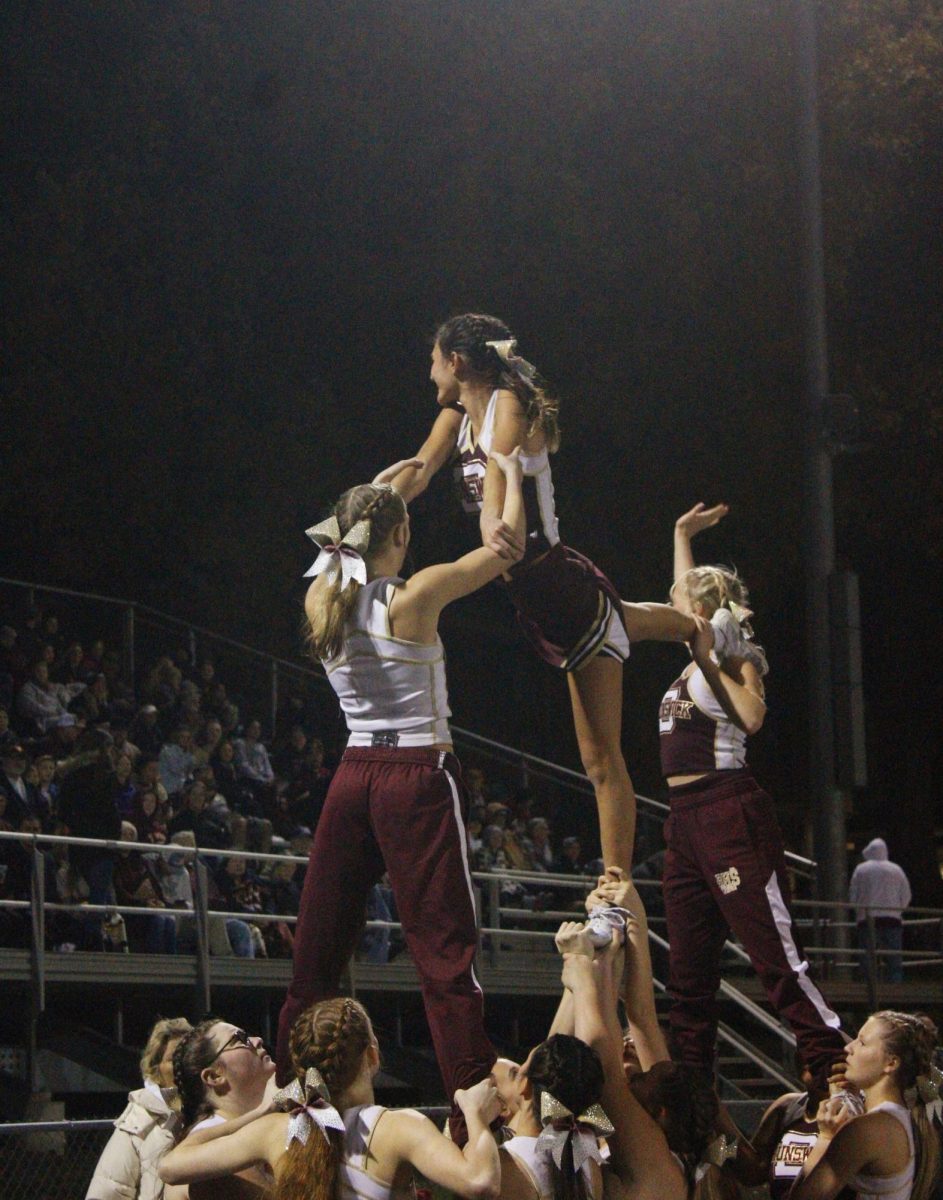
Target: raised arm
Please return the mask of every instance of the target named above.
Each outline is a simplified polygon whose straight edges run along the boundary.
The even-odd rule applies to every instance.
[[[485,474],[480,525],[483,544],[505,559],[513,560],[524,550],[523,531],[518,537],[518,532],[504,514],[505,492],[505,477],[496,465],[489,461]],[[492,441],[492,454],[510,454],[516,446],[524,446],[527,430],[525,417],[518,398],[508,391],[500,391],[497,399]]]
[[[604,1070],[602,1105],[616,1130],[609,1142],[611,1167],[622,1186],[625,1200],[686,1200],[687,1187],[683,1172],[669,1150],[662,1130],[634,1097],[626,1081],[622,1060],[622,1041],[613,999],[614,989],[613,972],[621,961],[621,950],[614,942],[594,959],[586,957],[585,948],[578,944],[573,953],[573,941],[565,936],[570,927],[568,922],[558,932],[559,946],[564,954],[563,983],[573,992],[576,1035],[590,1044],[600,1056]]]
[[[689,570],[695,566],[691,545],[691,539],[704,529],[714,526],[730,511],[726,504],[719,504],[708,509],[700,502],[676,521],[674,532],[674,569],[673,578],[675,583]]]
[[[419,641],[429,641],[434,638],[439,614],[448,603],[480,588],[506,570],[508,563],[497,552],[482,546],[453,562],[425,568],[398,590],[391,606],[391,616],[396,627],[396,636]],[[523,542],[524,512],[521,485],[521,470],[517,452],[510,455],[496,454],[493,459],[507,481],[502,519]]]
[[[374,1142],[381,1138],[378,1150],[390,1149],[432,1182],[463,1197],[473,1198],[496,1197],[500,1193],[501,1175],[498,1148],[488,1124],[499,1115],[501,1101],[489,1077],[467,1090],[456,1092],[455,1099],[465,1117],[469,1140],[462,1149],[441,1134],[428,1118],[412,1110],[388,1111],[377,1126]]]
[[[390,481],[407,504],[426,489],[432,477],[451,457],[455,449],[463,414],[453,408],[444,408],[439,412],[428,437],[421,447],[415,459],[405,461],[400,470]]]
[[[641,1070],[646,1071],[657,1062],[669,1060],[670,1056],[657,1017],[646,912],[641,897],[630,876],[619,868],[610,868],[586,902],[588,910],[598,905],[625,908],[630,914],[626,922],[626,957],[622,996]]]
[[[725,660],[726,669],[722,669],[711,657],[710,653],[715,638],[709,622],[704,617],[694,616],[698,629],[691,646],[692,655],[721,707],[732,722],[749,735],[756,733],[762,726],[765,719],[766,711],[761,678],[752,662],[744,660]],[[735,679],[731,673],[738,661],[740,680]]]

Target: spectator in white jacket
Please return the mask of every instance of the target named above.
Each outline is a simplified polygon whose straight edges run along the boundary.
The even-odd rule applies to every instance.
[[[877,961],[879,966],[886,966],[887,980],[898,983],[902,980],[903,910],[911,904],[912,895],[910,885],[904,870],[897,864],[890,861],[886,842],[880,838],[875,838],[865,846],[862,852],[863,862],[856,866],[851,878],[849,889],[849,902],[855,906],[859,945],[861,949],[868,949],[870,935],[868,917],[873,921],[875,949],[896,952],[882,957]]]
[[[164,1186],[158,1174],[158,1165],[164,1154],[172,1147],[180,1122],[176,1089],[173,1085],[173,1052],[192,1027],[184,1017],[159,1020],[152,1029],[141,1059],[141,1068],[144,1087],[130,1093],[128,1106],[115,1122],[115,1129],[100,1158],[86,1195],[86,1200],[163,1200]]]
[[[63,685],[50,682],[48,664],[44,661],[38,661],[33,666],[29,678],[20,689],[17,698],[17,709],[21,716],[33,723],[35,732],[45,735],[68,711],[68,705],[75,696],[86,688],[84,684]]]

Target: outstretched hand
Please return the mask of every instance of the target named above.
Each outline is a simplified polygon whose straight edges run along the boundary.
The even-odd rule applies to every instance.
[[[386,468],[376,475],[372,481],[373,486],[392,482],[402,471],[410,468],[418,470],[424,466],[424,460],[417,458],[411,458],[399,461]]]
[[[555,936],[555,942],[558,952],[562,955],[579,955],[592,959],[594,955],[594,946],[590,940],[587,928],[582,922],[565,921],[560,926]]]
[[[675,529],[690,538],[695,536],[702,531],[715,525],[729,513],[729,506],[724,503],[718,504],[709,509],[700,501],[690,510],[677,519]]]

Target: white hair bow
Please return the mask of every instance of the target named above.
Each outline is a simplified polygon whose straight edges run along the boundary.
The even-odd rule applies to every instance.
[[[352,579],[365,586],[367,580],[367,570],[363,555],[369,544],[370,534],[369,520],[359,521],[342,537],[336,516],[332,516],[326,520],[308,529],[305,533],[320,546],[320,553],[312,566],[305,573],[305,578],[325,574],[329,583],[333,584],[337,578],[341,580],[340,591],[344,590]]]
[[[330,1102],[330,1093],[320,1073],[312,1067],[306,1071],[304,1085],[296,1079],[291,1084],[277,1092],[273,1099],[274,1107],[291,1113],[285,1146],[297,1139],[304,1146],[310,1135],[312,1126],[317,1126],[327,1140],[329,1127],[345,1134],[344,1122],[338,1111]]]
[[[738,1148],[737,1140],[728,1141],[726,1134],[721,1134],[709,1143],[700,1162],[695,1170],[695,1182],[699,1182],[707,1172],[710,1166],[722,1167],[727,1160],[737,1158]]]

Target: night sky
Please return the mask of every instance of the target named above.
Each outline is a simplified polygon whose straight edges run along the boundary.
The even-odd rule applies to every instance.
[[[4,574],[133,598],[294,658],[305,570],[313,554],[302,532],[342,490],[418,447],[436,411],[427,371],[431,334],[445,316],[470,308],[500,314],[562,398],[563,445],[553,467],[564,539],[598,561],[629,599],[666,598],[673,519],[697,500],[730,502],[733,514],[696,549],[740,568],[754,594],[757,633],[771,656],[770,717],[753,757],[780,800],[789,842],[803,847],[804,755],[796,149],[792,5],[784,0],[569,0],[270,1],[230,0],[8,0],[0,17],[3,50]],[[855,797],[850,822],[857,835],[885,834],[925,901],[941,901],[930,836],[941,815],[939,603],[943,538],[939,452],[943,427],[941,78],[943,21],[933,0],[830,0],[822,6],[822,104],[832,390],[853,395],[862,418],[835,470],[839,559],[861,575],[871,786]],[[500,595],[465,604],[447,623],[453,707],[461,723],[576,766],[563,682],[526,657]],[[626,755],[642,790],[658,790],[655,707],[683,660],[673,648],[640,647],[626,673]],[[415,507],[416,562],[457,554],[464,542],[444,479]]]

